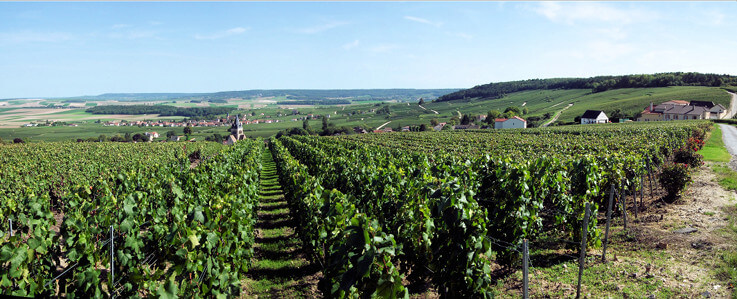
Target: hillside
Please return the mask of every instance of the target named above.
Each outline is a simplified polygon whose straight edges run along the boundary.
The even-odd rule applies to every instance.
[[[610,90],[628,88],[645,88],[679,86],[706,86],[710,87],[731,86],[737,85],[737,76],[713,74],[673,72],[667,73],[630,75],[616,76],[601,76],[586,78],[563,78],[537,79],[492,83],[476,86],[470,89],[462,90],[442,96],[436,101],[447,101],[460,100],[472,98],[487,99],[501,98],[508,94],[522,91],[535,90],[580,89],[589,89],[593,94]]]

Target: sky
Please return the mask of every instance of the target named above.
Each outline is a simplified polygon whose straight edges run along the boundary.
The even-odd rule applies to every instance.
[[[24,2],[0,2],[0,98],[61,97],[126,92],[209,92],[257,89],[468,88],[485,83],[540,78],[635,74],[680,71],[689,71],[737,75],[737,1],[723,2],[275,2],[96,2],[92,3]]]

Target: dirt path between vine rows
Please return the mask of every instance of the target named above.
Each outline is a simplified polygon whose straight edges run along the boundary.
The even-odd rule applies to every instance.
[[[292,220],[289,215],[289,210],[279,183],[276,167],[271,153],[267,150],[263,154],[262,165],[260,196],[258,207],[258,218],[256,226],[255,258],[244,285],[243,298],[309,298],[322,297],[317,289],[317,283],[322,275],[318,265],[311,263],[306,253],[302,251],[302,247],[298,238],[295,233]]]

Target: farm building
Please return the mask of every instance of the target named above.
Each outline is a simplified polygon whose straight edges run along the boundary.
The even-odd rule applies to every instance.
[[[586,110],[584,114],[581,117],[581,124],[588,124],[607,123],[609,120],[605,113],[603,111],[597,110]]]
[[[508,119],[503,118],[499,118],[495,119],[494,128],[497,129],[521,128],[526,128],[527,124],[526,120],[516,116],[513,117]]]
[[[717,119],[721,118],[725,115],[726,111],[725,107],[720,104],[714,104],[713,102],[703,101],[691,101],[690,103],[685,101],[668,101],[656,106],[651,103],[641,114],[642,116],[637,121],[658,121],[696,119]]]

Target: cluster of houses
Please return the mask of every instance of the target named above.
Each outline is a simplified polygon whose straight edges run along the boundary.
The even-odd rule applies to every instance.
[[[232,122],[229,116],[228,118],[209,120],[198,120],[176,121],[139,121],[117,122],[107,122],[103,123],[103,126],[127,126],[150,127],[184,127],[188,126],[193,127],[211,127],[230,126]],[[257,119],[255,120],[246,120],[241,123],[244,125],[265,123],[267,124],[280,122],[280,120],[264,119]]]
[[[637,121],[660,121],[677,120],[700,119],[720,119],[726,115],[727,110],[722,104],[715,104],[710,101],[689,101],[673,100],[654,106],[652,103],[642,111],[641,116]]]
[[[692,101],[672,100],[656,105],[652,103],[641,112],[641,116],[637,118],[637,121],[643,121],[647,122],[652,121],[689,120],[702,119],[720,119],[726,116],[728,112],[726,108],[720,104],[716,104],[710,101]],[[580,124],[589,124],[608,123],[609,119],[603,111],[599,110],[587,110],[581,117]]]

